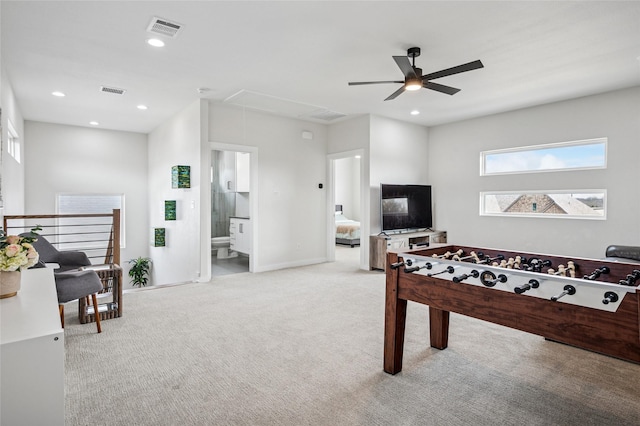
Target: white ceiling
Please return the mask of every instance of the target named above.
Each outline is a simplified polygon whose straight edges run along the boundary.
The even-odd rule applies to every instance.
[[[25,119],[84,126],[94,119],[104,128],[146,133],[200,97],[221,102],[242,90],[350,116],[369,113],[430,126],[463,119],[640,85],[640,2],[591,1],[541,2],[369,1],[309,1],[287,2],[263,1],[137,1],[43,1],[1,1],[1,60]],[[347,86],[348,81],[401,80],[403,75],[391,57],[403,54],[412,46],[422,47],[422,55],[415,61],[425,74],[480,59],[485,68],[435,80],[463,90],[452,96],[425,89],[404,93],[393,101],[382,101],[400,85]],[[147,46],[147,28],[154,15],[185,26],[176,39],[167,39],[164,49]],[[126,89],[123,97],[98,91],[102,85]],[[67,93],[65,99],[50,96],[55,89]],[[422,111],[417,117],[408,115],[413,108]],[[141,103],[149,106],[146,112],[135,108]],[[199,95],[197,88],[204,87],[212,90]]]

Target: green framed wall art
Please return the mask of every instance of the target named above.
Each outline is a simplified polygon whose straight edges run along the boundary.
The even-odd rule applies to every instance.
[[[154,247],[165,247],[166,245],[166,232],[165,228],[152,228],[152,238],[151,245]]]
[[[190,188],[190,166],[181,165],[177,165],[172,167],[171,176],[172,188]]]
[[[169,221],[170,220],[176,220],[177,218],[176,208],[177,204],[176,200],[165,200],[164,204],[165,214],[165,220]]]

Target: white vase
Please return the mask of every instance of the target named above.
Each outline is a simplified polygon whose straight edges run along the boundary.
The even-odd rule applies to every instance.
[[[12,297],[17,295],[17,293],[20,289],[21,279],[21,271],[0,271],[0,299]]]

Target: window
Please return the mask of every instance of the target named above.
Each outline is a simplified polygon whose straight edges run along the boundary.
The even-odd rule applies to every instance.
[[[17,132],[11,122],[12,121],[8,121],[7,125],[8,135],[8,142],[7,147],[9,155],[11,155],[19,164],[21,161],[21,145],[19,137]]]
[[[606,220],[606,190],[599,190],[577,190],[573,191],[567,190],[539,191],[508,191],[480,192],[480,216],[505,216],[538,217],[593,219]]]
[[[480,176],[490,175],[575,170],[606,168],[607,138],[592,139],[507,149],[481,152]]]
[[[125,231],[124,194],[58,194],[57,199],[57,210],[58,214],[100,214],[111,213],[113,209],[120,209],[120,242],[121,248],[125,248]],[[80,222],[85,222],[85,226],[84,231],[96,233],[96,239],[104,239],[104,235],[99,235],[108,232],[105,227],[100,225],[98,220],[94,218],[87,218]],[[59,231],[62,235],[64,223],[60,223]],[[78,224],[78,218],[73,221]],[[74,233],[70,229],[68,233]],[[73,248],[68,245],[67,249]]]

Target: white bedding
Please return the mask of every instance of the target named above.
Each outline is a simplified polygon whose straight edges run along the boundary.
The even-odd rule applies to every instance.
[[[336,212],[335,216],[336,234],[336,238],[353,239],[360,238],[360,222],[348,219],[342,213]]]

